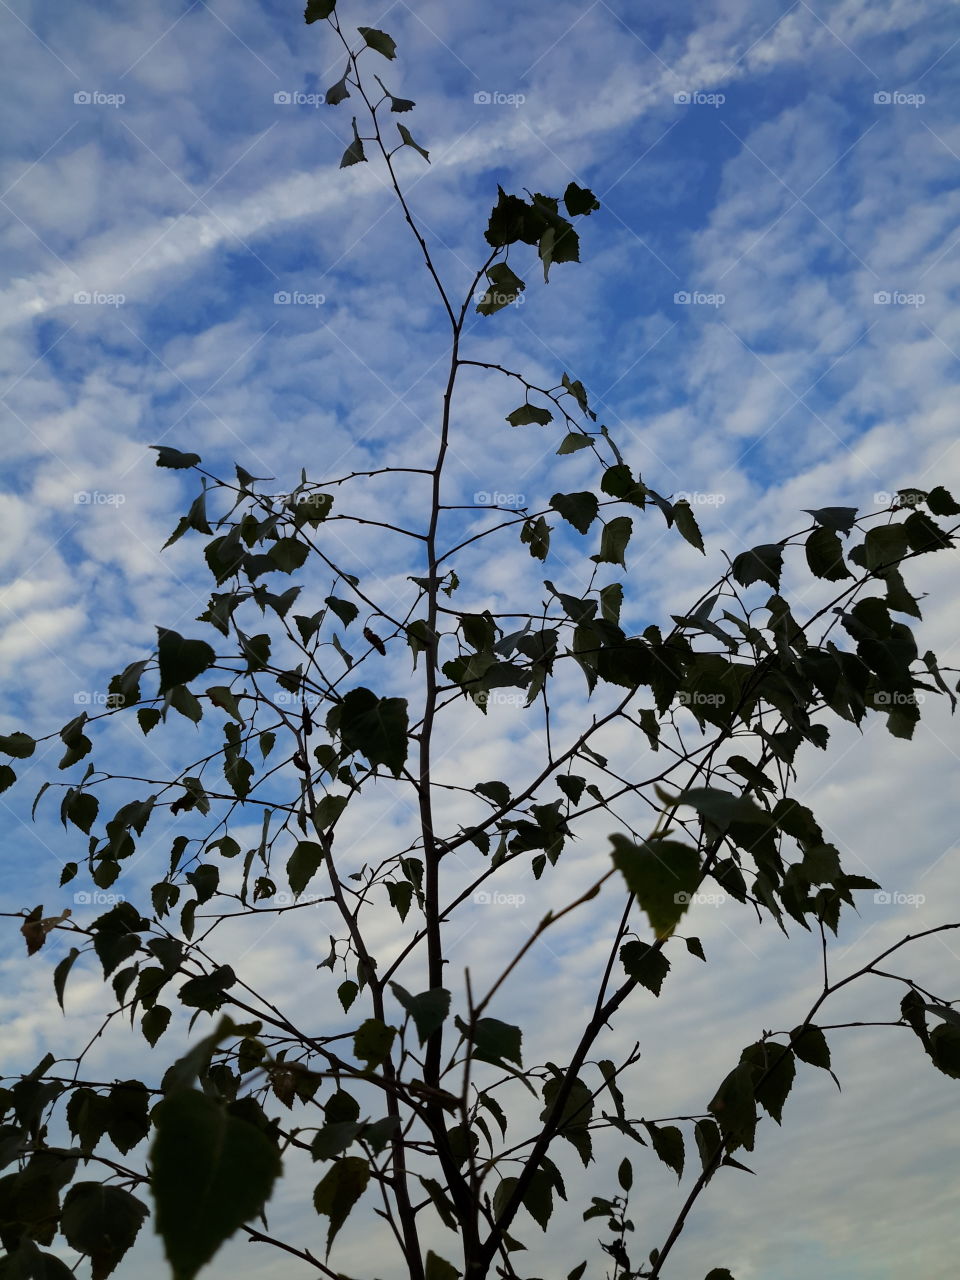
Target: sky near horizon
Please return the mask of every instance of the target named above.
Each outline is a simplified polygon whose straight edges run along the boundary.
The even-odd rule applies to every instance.
[[[960,26],[955,10],[932,2],[734,3],[367,3],[342,2],[341,24],[383,28],[397,41],[397,61],[369,60],[392,93],[417,101],[403,120],[432,163],[406,148],[397,170],[444,280],[460,296],[487,254],[483,233],[498,187],[560,194],[571,180],[595,191],[602,208],[578,222],[582,263],[555,265],[545,286],[533,261],[522,303],[467,321],[465,345],[474,358],[521,368],[544,387],[578,377],[629,463],[661,494],[688,495],[707,542],[706,560],[647,512],[628,553],[636,629],[683,611],[738,552],[805,526],[805,507],[882,507],[901,486],[960,488],[956,409],[960,343],[960,125],[956,111]],[[102,702],[110,675],[151,649],[157,624],[195,635],[210,586],[194,539],[159,550],[197,490],[184,473],[156,470],[151,444],[193,451],[218,475],[238,464],[286,492],[300,478],[433,460],[446,347],[443,319],[413,240],[375,163],[338,170],[355,102],[327,107],[321,97],[344,70],[325,23],[304,26],[301,5],[232,0],[53,7],[13,0],[0,6],[6,138],[0,173],[0,447],[3,455],[0,731],[48,731]],[[667,1275],[697,1277],[725,1265],[738,1280],[891,1280],[895,1276],[953,1277],[959,1168],[950,1124],[957,1092],[902,1031],[861,1028],[831,1037],[842,1095],[822,1071],[801,1073],[779,1129],[764,1120],[749,1174],[718,1176],[684,1234]],[[894,896],[846,919],[832,955],[839,971],[854,970],[905,933],[956,918],[956,727],[937,699],[910,743],[893,741],[875,715],[861,734],[837,726],[828,753],[802,754],[799,789],[855,872],[875,877]],[[678,954],[671,984],[612,1033],[609,1057],[641,1041],[637,1114],[698,1114],[744,1044],[802,1017],[819,988],[818,940],[778,935],[731,902],[694,908],[709,964]],[[447,499],[464,534],[491,522],[483,505],[522,506],[595,480],[585,457],[555,458],[556,438],[503,421],[522,397],[492,373],[465,375],[456,407]],[[1,1071],[29,1069],[48,1047],[74,1044],[96,1011],[103,984],[91,966],[71,978],[66,1025],[52,997],[55,940],[28,964],[14,927],[0,932]],[[59,864],[83,850],[58,827],[54,804],[29,823],[30,801],[57,759],[49,749],[18,769],[28,780],[2,797],[4,909],[74,907],[75,884],[56,890]],[[536,1060],[563,1059],[563,1025],[591,1002],[583,975],[604,956],[599,904],[538,953],[505,1009],[525,1023]],[[547,885],[519,872],[506,884],[524,903],[477,906],[453,962],[485,977],[544,913],[584,889],[608,857],[602,819]],[[444,740],[450,776],[503,778],[539,740],[518,730],[506,706]],[[514,542],[502,556],[465,555],[461,605],[504,610],[549,574]],[[579,1209],[615,1179],[569,1166],[570,1209],[545,1246],[528,1231],[530,1274],[554,1275],[597,1251]],[[929,594],[917,637],[947,665],[957,664],[954,552],[914,564],[907,579]],[[246,960],[278,999],[306,949],[322,960],[328,937],[299,912],[260,937]],[[343,543],[344,562],[399,602],[421,566],[373,529],[358,527]],[[687,1193],[649,1153],[635,1148],[637,1234],[654,1246]],[[934,938],[917,947],[903,970],[951,997],[958,977],[958,944]],[[286,1261],[233,1242],[203,1274],[257,1280],[297,1274]],[[414,480],[405,491],[352,487],[353,511],[418,521],[425,493]],[[831,1005],[829,1022],[896,1017],[898,997],[879,982]],[[142,1038],[115,1035],[99,1061],[118,1078],[151,1070]],[[344,1230],[343,1270],[396,1275],[353,1224]],[[117,1277],[166,1275],[149,1223]],[[382,797],[376,830],[357,834],[384,857],[409,820]],[[291,1172],[277,1190],[277,1223],[311,1238]],[[583,715],[582,690],[557,708],[557,726],[569,735]],[[141,864],[131,870],[131,897],[159,875]],[[195,733],[185,722],[170,735],[170,759]],[[387,949],[399,935],[391,918],[375,937]]]

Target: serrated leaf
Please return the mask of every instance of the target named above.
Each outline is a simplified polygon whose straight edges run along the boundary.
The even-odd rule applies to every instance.
[[[396,56],[396,43],[389,35],[379,29],[365,27],[358,27],[359,33],[364,40],[366,45],[380,53],[386,58],[393,60]]]
[[[628,516],[619,516],[607,522],[603,529],[600,552],[590,558],[596,563],[612,563],[626,568],[624,554],[633,530],[633,520]]]
[[[307,0],[305,12],[305,22],[308,24],[327,18],[335,11],[336,0]]]
[[[149,446],[158,453],[156,461],[158,467],[177,469],[185,469],[198,465],[201,461],[200,456],[194,453],[184,453],[167,446]]]
[[[613,847],[613,863],[623,875],[629,891],[635,895],[641,908],[646,913],[657,938],[669,937],[688,908],[691,897],[699,884],[700,870],[699,855],[695,849],[675,841],[658,838],[638,845],[619,833],[610,837]]]
[[[506,421],[513,427],[533,424],[546,425],[552,420],[552,415],[549,410],[529,404],[524,404],[507,415]]]
[[[807,1063],[829,1070],[831,1065],[830,1052],[822,1030],[813,1024],[809,1024],[805,1028],[797,1027],[791,1034],[791,1047],[798,1058]]]
[[[654,1150],[660,1160],[675,1172],[679,1179],[682,1175],[685,1159],[685,1152],[682,1131],[676,1126],[659,1126],[649,1122],[643,1122],[645,1128],[649,1133]]]
[[[677,529],[688,543],[705,555],[705,548],[700,530],[692,509],[688,501],[683,499],[673,503],[673,516]]]
[[[600,203],[590,190],[579,186],[571,180],[564,193],[563,200],[567,213],[572,216],[588,215],[600,208]]]
[[[762,544],[738,555],[734,560],[732,566],[733,575],[740,584],[745,587],[759,581],[767,582],[775,590],[779,589],[780,578],[782,573],[783,549],[779,544]]]
[[[407,700],[402,698],[380,698],[367,688],[361,686],[349,691],[331,711],[327,719],[328,729],[338,731],[347,750],[361,752],[372,766],[386,765],[396,777],[400,776],[407,757]]]
[[[0,752],[17,759],[26,759],[33,755],[36,745],[35,741],[25,733],[18,731],[10,735],[0,736]]]
[[[599,512],[599,504],[595,495],[588,491],[567,494],[557,493],[550,498],[550,505],[569,523],[582,534],[586,534]]]
[[[620,948],[620,959],[628,976],[638,981],[655,995],[659,997],[663,981],[670,969],[670,964],[660,948],[655,948],[641,941],[631,939]]]
[[[255,1125],[233,1115],[212,1098],[194,1090],[182,1090],[164,1099],[152,1112],[157,1134],[150,1153],[152,1188],[156,1206],[156,1226],[176,1280],[192,1280],[243,1223],[255,1218],[262,1210],[282,1169],[276,1145]]]
[[[185,639],[174,631],[158,627],[158,653],[160,684],[158,691],[162,694],[179,685],[185,685],[209,668],[216,660],[215,651],[205,641]]]
[[[103,1280],[112,1273],[134,1241],[148,1213],[147,1206],[123,1189],[94,1182],[83,1182],[72,1185],[64,1200],[60,1228],[70,1247],[92,1258],[92,1280]]]
[[[302,840],[297,844],[286,865],[286,872],[291,891],[296,897],[302,893],[319,868],[325,855],[321,845],[313,841]]]

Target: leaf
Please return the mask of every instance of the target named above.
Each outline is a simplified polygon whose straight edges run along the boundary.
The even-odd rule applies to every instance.
[[[345,1012],[349,1011],[359,991],[358,984],[351,980],[346,980],[338,986],[338,998]]]
[[[334,1239],[356,1203],[364,1193],[370,1177],[370,1170],[367,1161],[360,1157],[345,1157],[338,1160],[314,1190],[314,1205],[317,1213],[328,1217],[330,1221],[327,1238],[326,1251],[328,1256]]]
[[[305,21],[308,24],[327,18],[335,11],[336,0],[307,0],[305,12]]]
[[[685,1152],[682,1132],[677,1126],[660,1126],[644,1121],[643,1125],[650,1135],[654,1151],[661,1160],[676,1173],[679,1179],[682,1175],[685,1158]]]
[[[113,1144],[125,1155],[148,1135],[150,1125],[149,1112],[150,1096],[146,1087],[139,1080],[130,1080],[113,1085],[106,1100],[106,1131]]]
[[[705,962],[706,958],[700,939],[697,937],[692,936],[684,939],[689,953],[695,956]]]
[[[460,1280],[461,1274],[453,1265],[432,1251],[428,1249],[425,1268],[425,1280]]]
[[[669,937],[688,908],[691,897],[699,884],[700,868],[699,855],[695,849],[672,840],[657,838],[638,845],[618,833],[610,837],[614,847],[612,858],[615,866],[623,875],[630,892],[634,894],[658,938]]]
[[[213,1012],[221,1007],[223,991],[236,983],[236,974],[230,965],[224,965],[216,968],[212,973],[193,978],[184,983],[179,992],[179,998],[185,1006],[202,1009],[207,1012]]]
[[[65,1196],[60,1224],[61,1230],[69,1246],[92,1259],[92,1280],[103,1280],[112,1273],[134,1241],[148,1212],[147,1206],[128,1192],[120,1188],[93,1182],[82,1182],[73,1185]]]
[[[329,106],[335,106],[350,96],[349,90],[347,87],[346,75],[325,91],[324,98],[325,104]]]
[[[184,469],[199,465],[201,461],[200,456],[194,453],[184,453],[167,446],[149,446],[159,454],[155,464],[159,467],[178,469]]]
[[[819,1027],[810,1024],[805,1027],[795,1028],[791,1035],[791,1047],[798,1058],[807,1063],[828,1070],[831,1064],[830,1051],[823,1033]]]
[[[325,597],[325,602],[341,621],[344,627],[348,627],[353,620],[358,616],[359,610],[357,606],[351,602],[332,596]],[[310,637],[303,636],[305,640]]]
[[[156,1206],[156,1226],[176,1280],[191,1280],[243,1223],[256,1217],[262,1210],[282,1169],[278,1150],[265,1133],[247,1121],[230,1114],[220,1102],[194,1090],[182,1090],[164,1099],[152,1112],[157,1133],[150,1153],[151,1183]]]
[[[660,948],[655,948],[641,941],[633,940],[622,945],[620,952],[620,958],[629,977],[638,981],[656,996],[660,995],[663,981],[670,969],[670,964]]]
[[[312,841],[299,841],[286,864],[286,872],[291,891],[296,897],[301,894],[320,866],[325,855],[321,845]]]
[[[541,561],[545,561],[549,551],[550,535],[550,529],[543,517],[539,517],[535,520],[531,519],[524,521],[520,537],[521,543],[529,545],[530,555]]]
[[[35,741],[25,733],[18,731],[10,735],[0,736],[0,752],[17,759],[26,759],[33,755],[36,745]]]
[[[928,1051],[935,1066],[944,1074],[956,1079],[960,1079],[960,1027],[948,1022],[942,1022],[930,1032]]]
[[[820,509],[804,509],[806,514],[810,514],[819,525],[835,532],[849,533],[853,529],[858,513],[856,507],[828,507]]]
[[[705,1280],[734,1280],[734,1278],[728,1269],[724,1268],[714,1268],[706,1275]]]
[[[571,454],[592,446],[594,437],[581,432],[569,432],[564,438],[556,454],[560,456]]]
[[[0,766],[0,793],[6,791],[16,780],[17,776],[15,772],[9,765],[4,764]]]
[[[582,534],[586,534],[599,513],[599,504],[595,495],[591,492],[586,491],[566,494],[555,493],[550,500],[550,504],[562,517]]]
[[[158,627],[158,653],[160,682],[159,691],[162,695],[174,687],[188,683],[210,667],[216,660],[215,651],[204,641],[185,639],[174,631]]]
[[[525,282],[516,275],[506,263],[495,263],[487,271],[489,286],[476,309],[478,313],[486,315],[494,314],[516,300],[525,289]]]
[[[450,992],[443,988],[437,988],[424,992],[417,996],[412,996],[397,983],[391,981],[390,986],[399,1003],[413,1019],[421,1047],[427,1040],[443,1023],[449,1013],[451,997]]]
[[[722,1082],[708,1108],[714,1115],[721,1131],[731,1149],[741,1145],[747,1150],[753,1150],[757,1116],[753,1084],[753,1068],[749,1062],[741,1062]]]
[[[274,542],[268,553],[268,557],[280,571],[288,574],[293,572],[304,564],[310,552],[310,548],[308,544],[294,537],[284,537]]]
[[[591,191],[571,181],[566,188],[563,199],[567,213],[571,216],[588,215],[600,208],[600,203]]]
[[[171,1010],[160,1004],[156,1004],[145,1013],[141,1021],[141,1030],[145,1038],[153,1048],[170,1022]]]
[[[838,581],[852,576],[843,559],[843,549],[838,534],[828,527],[819,527],[806,539],[805,552],[808,565],[812,573],[817,577],[830,581]]]
[[[429,152],[417,143],[412,136],[409,131],[403,124],[398,122],[397,128],[404,145],[411,147],[415,150],[429,163]]]
[[[947,489],[939,485],[928,492],[926,501],[929,509],[934,515],[947,517],[960,515],[960,507]]]
[[[340,169],[366,160],[363,144],[358,132],[356,118],[354,118],[352,124],[354,136],[353,140],[343,154],[339,165]]]
[[[754,1084],[756,1099],[779,1125],[782,1121],[782,1110],[795,1078],[794,1052],[789,1048],[772,1041],[761,1041],[746,1048],[741,1055],[741,1061],[747,1061],[754,1069]]]
[[[612,518],[604,527],[602,535],[600,552],[590,558],[596,563],[607,563],[618,564],[625,568],[624,553],[631,536],[633,528],[632,518],[625,516]]]
[[[627,1192],[631,1190],[633,1183],[633,1175],[632,1166],[628,1158],[624,1158],[618,1168],[618,1181],[622,1189]]]
[[[783,549],[779,544],[762,544],[740,554],[734,560],[732,566],[733,575],[742,586],[748,586],[759,581],[767,582],[774,590],[778,590],[782,571]]]
[[[511,795],[508,785],[500,781],[491,781],[489,782],[476,784],[474,790],[479,794],[492,801],[498,808],[507,809],[511,801]]]
[[[502,1065],[504,1060],[511,1061],[522,1067],[521,1047],[522,1033],[520,1028],[490,1017],[482,1017],[475,1022],[473,1038],[474,1055],[477,1059],[496,1065]],[[469,1028],[458,1016],[455,1021],[457,1027],[466,1037]]]
[[[64,995],[67,978],[73,965],[80,953],[78,949],[71,947],[69,953],[56,966],[53,979],[56,996],[62,1011],[64,1011]]]
[[[386,58],[393,60],[396,56],[396,43],[389,35],[380,30],[364,26],[358,28],[359,33],[364,40],[366,45],[380,53]]]
[[[356,1057],[365,1062],[370,1069],[377,1067],[386,1060],[390,1053],[392,1043],[396,1035],[396,1028],[386,1025],[377,1018],[369,1018],[362,1023],[353,1036],[354,1052]]]
[[[704,544],[700,530],[689,502],[685,498],[673,503],[673,516],[678,530],[688,543],[705,555]]]
[[[360,686],[349,691],[340,703],[333,708],[327,718],[327,729],[339,732],[345,748],[350,751],[360,751],[374,768],[383,763],[399,778],[407,756],[407,700],[402,698],[379,698],[367,688]]]
[[[546,425],[552,420],[552,415],[549,410],[528,404],[519,407],[507,415],[506,421],[512,426],[520,426],[533,424]]]

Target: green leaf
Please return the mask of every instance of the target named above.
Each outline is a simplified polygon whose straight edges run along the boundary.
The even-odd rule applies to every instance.
[[[366,160],[363,144],[358,132],[356,118],[354,118],[352,124],[354,136],[353,140],[342,156],[339,167],[344,168]]]
[[[396,43],[389,35],[378,29],[367,27],[358,27],[359,33],[367,46],[382,54],[385,58],[393,60],[396,56]]]
[[[449,1013],[451,997],[450,992],[443,988],[435,988],[413,997],[397,983],[391,981],[390,986],[395,996],[402,1007],[413,1019],[421,1046],[426,1043],[427,1039],[441,1026]]]
[[[804,509],[806,513],[811,515],[818,525],[836,532],[848,533],[853,529],[857,516],[857,507],[827,507],[820,509]]]
[[[404,125],[398,122],[397,128],[404,145],[411,147],[415,150],[429,163],[429,152],[417,143]]]
[[[791,1047],[798,1058],[806,1063],[829,1070],[831,1065],[830,1052],[822,1030],[816,1026],[811,1024],[803,1028],[798,1026],[791,1034]]]
[[[624,553],[630,539],[633,528],[632,518],[625,516],[612,518],[604,527],[602,535],[600,552],[590,558],[596,563],[605,563],[618,564],[625,568]]]
[[[219,1102],[195,1090],[183,1090],[164,1099],[152,1112],[157,1133],[150,1154],[157,1229],[176,1280],[192,1280],[242,1224],[257,1217],[272,1193],[275,1180],[282,1173],[280,1157],[274,1143],[256,1126],[229,1113]]]
[[[543,517],[539,517],[535,520],[529,519],[524,522],[520,537],[521,543],[529,545],[530,555],[541,561],[545,561],[549,551],[550,535],[550,529]]]
[[[359,988],[357,983],[351,980],[346,980],[338,986],[338,998],[345,1012],[349,1011],[359,992]]]
[[[158,724],[162,717],[162,713],[159,709],[153,708],[140,708],[136,713],[138,722],[142,731],[145,736]]]
[[[673,1170],[679,1179],[682,1175],[685,1158],[685,1152],[682,1132],[677,1126],[660,1126],[644,1121],[644,1127],[649,1133],[654,1150],[660,1160]]]
[[[9,765],[4,764],[0,766],[0,793],[4,792],[12,786],[16,780],[17,776],[15,772]]]
[[[134,1241],[148,1212],[147,1206],[127,1191],[95,1182],[83,1182],[72,1185],[64,1200],[60,1228],[69,1246],[92,1259],[92,1280],[103,1280],[112,1273]]]
[[[571,454],[592,446],[594,438],[587,434],[579,432],[568,432],[557,451],[558,456]]]
[[[156,1004],[145,1013],[141,1021],[141,1030],[145,1038],[153,1048],[169,1024],[172,1010],[160,1004]]]
[[[838,534],[828,527],[821,526],[808,537],[805,544],[805,552],[808,565],[812,573],[817,577],[830,581],[838,581],[852,576],[843,559],[843,548]]]
[[[325,855],[322,846],[316,842],[303,840],[298,842],[286,865],[286,872],[291,891],[296,897],[301,894],[320,866]]]
[[[329,106],[335,106],[350,96],[346,75],[325,91],[324,98],[325,104]]]
[[[62,1011],[64,1011],[64,995],[67,978],[73,965],[80,953],[78,949],[72,947],[67,955],[56,966],[53,979],[55,991],[58,1003]]]
[[[317,1213],[330,1218],[326,1245],[327,1257],[334,1239],[353,1208],[364,1192],[369,1181],[370,1171],[367,1161],[360,1157],[344,1157],[336,1162],[316,1188],[314,1194],[314,1205]]]
[[[344,747],[350,751],[360,751],[374,767],[383,764],[390,768],[396,778],[400,776],[407,756],[407,700],[402,698],[379,698],[370,690],[361,686],[349,691],[340,703],[333,707],[327,718],[327,727],[331,732],[339,731]]]
[[[741,1145],[748,1151],[753,1149],[757,1117],[753,1083],[754,1070],[750,1062],[742,1062],[724,1079],[708,1108],[715,1117],[722,1133],[731,1149]]]
[[[746,1048],[741,1055],[741,1061],[749,1063],[754,1069],[754,1084],[756,1099],[779,1125],[782,1121],[782,1110],[795,1078],[794,1052],[789,1048],[772,1041],[761,1041]]]
[[[672,840],[657,838],[638,845],[618,833],[610,837],[613,847],[613,863],[623,875],[629,891],[636,896],[641,908],[647,915],[658,939],[669,937],[688,908],[691,897],[699,884],[700,866],[699,855],[695,849]]]
[[[685,939],[686,946],[689,953],[706,962],[706,957],[700,939],[694,936],[690,936]]]
[[[641,941],[633,940],[622,945],[620,952],[620,958],[629,977],[638,981],[656,996],[660,995],[663,981],[670,969],[670,964],[660,948],[653,947]]]
[[[516,275],[506,263],[496,263],[487,270],[489,286],[476,309],[479,314],[492,315],[515,301],[525,289],[525,282]]]
[[[305,563],[310,551],[309,545],[295,537],[285,537],[274,542],[268,553],[268,557],[280,571],[289,574],[300,568]]]
[[[159,692],[163,694],[178,685],[185,685],[209,668],[216,660],[215,651],[204,641],[185,639],[174,631],[158,627]]]
[[[562,517],[582,534],[586,534],[599,513],[599,503],[593,492],[585,491],[567,494],[555,493],[550,500],[550,506],[559,513]]]
[[[425,1268],[425,1280],[460,1280],[461,1273],[450,1263],[430,1250],[428,1250]]]
[[[0,1280],[75,1280],[74,1272],[54,1254],[43,1252],[37,1246],[34,1240],[24,1235],[20,1239],[17,1247],[0,1259]]]
[[[167,446],[149,446],[159,454],[155,464],[159,467],[178,469],[185,469],[198,465],[201,461],[200,456],[194,453],[184,453]]]
[[[929,509],[934,515],[947,517],[960,515],[960,507],[947,489],[939,485],[928,492],[926,501]]]
[[[734,560],[732,566],[733,575],[742,586],[748,586],[759,581],[766,582],[777,591],[782,573],[783,549],[779,544],[762,544],[738,555]]]
[[[354,1034],[353,1043],[356,1057],[367,1064],[368,1068],[373,1069],[386,1060],[389,1055],[393,1041],[396,1035],[396,1028],[386,1025],[377,1018],[369,1018],[363,1022]]]
[[[687,500],[683,499],[673,503],[673,516],[678,530],[688,543],[705,555],[703,539],[691,507]]]
[[[507,415],[506,421],[513,427],[533,424],[546,425],[552,420],[552,415],[549,410],[529,404],[524,404]]]
[[[935,1066],[944,1074],[956,1079],[960,1079],[960,1027],[948,1022],[942,1022],[930,1032],[928,1051]]]
[[[125,1155],[148,1135],[150,1125],[149,1113],[150,1097],[147,1088],[138,1080],[129,1080],[113,1085],[107,1097],[106,1120],[106,1131],[113,1144]]]
[[[357,606],[351,602],[332,596],[325,597],[325,602],[341,621],[345,628],[358,616],[359,610]],[[305,640],[310,637],[304,636]]]
[[[220,1008],[224,991],[236,982],[236,976],[232,966],[224,965],[216,968],[212,973],[193,978],[184,983],[179,992],[179,998],[185,1006],[202,1009],[207,1012],[213,1012]]]
[[[600,208],[600,203],[590,190],[579,186],[571,181],[568,185],[564,194],[563,199],[567,213],[571,216],[588,215]]]
[[[337,0],[307,0],[305,12],[305,20],[307,24],[311,24],[316,21],[328,18],[334,11]]]
[[[35,741],[25,733],[18,731],[10,735],[4,736],[0,735],[0,752],[15,758],[26,759],[33,755],[36,745]]]
[[[481,1017],[475,1024],[473,1037],[474,1055],[477,1059],[496,1065],[502,1065],[504,1060],[513,1062],[522,1067],[521,1047],[522,1033],[520,1028],[490,1017]],[[455,1021],[457,1027],[465,1036],[470,1028],[458,1016]]]
[[[631,1190],[633,1183],[633,1173],[632,1166],[628,1158],[624,1158],[618,1168],[618,1181],[622,1189],[627,1192]]]

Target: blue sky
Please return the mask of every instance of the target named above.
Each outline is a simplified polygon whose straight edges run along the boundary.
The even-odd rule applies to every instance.
[[[482,233],[498,187],[558,193],[573,179],[597,192],[603,207],[580,225],[583,264],[556,266],[546,287],[531,264],[524,303],[468,326],[472,357],[519,366],[548,386],[565,370],[582,381],[627,458],[659,492],[690,493],[709,547],[706,562],[648,513],[629,556],[638,626],[682,610],[736,552],[803,526],[802,508],[839,503],[870,510],[900,486],[960,485],[955,410],[960,337],[956,95],[960,26],[947,6],[919,3],[523,4],[459,4],[340,5],[343,23],[389,30],[401,56],[377,68],[391,91],[418,102],[405,121],[433,164],[407,151],[397,166],[446,280],[463,290],[485,254]],[[1,731],[58,727],[153,641],[155,624],[188,630],[209,589],[195,542],[158,553],[194,487],[153,465],[152,443],[196,450],[213,471],[241,465],[287,489],[299,475],[418,463],[435,436],[443,350],[442,318],[390,194],[373,165],[337,170],[354,104],[309,105],[344,69],[322,24],[306,28],[298,4],[162,3],[136,10],[83,3],[51,10],[16,0],[0,9],[8,138],[0,172],[2,508]],[[837,1035],[843,1097],[817,1079],[800,1081],[780,1134],[765,1123],[751,1184],[717,1182],[677,1256],[677,1275],[727,1264],[739,1280],[952,1275],[951,1208],[941,1191],[957,1174],[940,1117],[956,1096],[898,1033]],[[953,917],[955,729],[937,706],[909,744],[891,742],[878,719],[862,737],[837,732],[830,755],[804,760],[801,788],[852,865],[904,894],[925,894],[920,909],[866,906],[841,935],[837,964],[855,967],[908,929]],[[650,1044],[640,1084],[645,1115],[698,1111],[743,1044],[804,1012],[817,985],[816,954],[705,906],[697,926],[716,963],[681,965],[687,993],[637,1015]],[[477,492],[541,496],[591,482],[584,458],[555,459],[556,440],[503,423],[517,391],[484,375],[463,381],[448,501],[472,503]],[[51,808],[35,829],[22,821],[53,760],[49,752],[26,768],[27,786],[5,796],[5,896],[12,908],[52,900],[65,846]],[[52,1001],[47,952],[26,967],[18,939],[0,938],[6,1063],[18,1070],[70,1035]],[[577,1009],[596,916],[539,957],[537,998],[517,987],[510,996],[552,1055],[560,1008]],[[501,778],[537,737],[502,713],[450,732],[450,772]],[[500,558],[463,557],[465,587],[477,608],[501,609],[548,575],[516,548]],[[956,661],[950,556],[914,575],[933,600],[918,635],[948,663]],[[390,600],[408,598],[409,558],[367,529],[342,549]],[[521,938],[542,907],[467,928],[463,963],[491,973],[506,934]],[[312,937],[306,925],[268,933],[255,955],[258,974],[276,991]],[[567,900],[607,856],[602,822],[591,850],[557,877],[555,903]],[[280,1264],[231,1246],[209,1275],[279,1276]],[[680,1203],[664,1169],[646,1169],[642,1187],[651,1222]],[[950,986],[958,956],[939,942],[917,956],[915,972]],[[536,1255],[544,1269],[573,1254],[584,1231],[573,1211],[553,1254]],[[377,846],[386,852],[408,819],[384,797]],[[92,970],[76,978],[76,1020],[96,1009],[100,984]],[[141,1045],[126,1038],[111,1049],[131,1072],[148,1070]],[[369,1265],[363,1233],[347,1234],[346,1270]],[[388,500],[414,522],[423,499],[414,486]],[[385,493],[354,489],[355,509],[374,519]],[[115,734],[113,749],[147,766],[147,748]],[[556,714],[566,729],[582,714],[575,689]],[[194,738],[186,723],[167,736],[170,759]],[[479,530],[489,516],[459,513],[449,527]],[[297,1225],[297,1200],[287,1185],[279,1211]],[[277,305],[275,294],[296,292],[315,301]],[[156,878],[143,864],[134,885]]]

